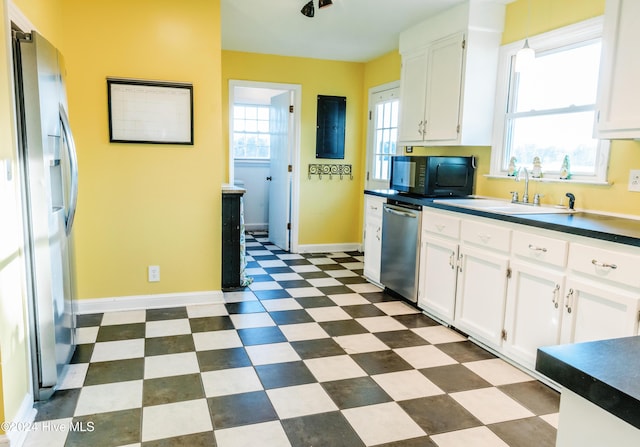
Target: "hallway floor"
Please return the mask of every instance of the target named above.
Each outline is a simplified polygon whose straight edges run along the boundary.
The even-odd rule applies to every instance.
[[[59,390],[49,402],[38,404],[37,428],[29,434],[25,446],[191,446],[337,447],[341,446],[542,447],[555,445],[559,394],[472,343],[453,330],[443,327],[406,303],[392,298],[362,278],[362,253],[337,253],[325,255],[289,254],[268,243],[267,238],[247,236],[248,273],[255,281],[243,291],[224,293],[225,304],[218,304],[85,315],[78,316],[78,348]]]

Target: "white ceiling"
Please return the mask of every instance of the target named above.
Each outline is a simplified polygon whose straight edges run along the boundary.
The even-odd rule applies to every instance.
[[[314,0],[315,14],[313,18],[304,17],[299,10],[310,0],[221,0],[222,48],[227,50],[359,62],[366,62],[398,48],[398,38],[400,32],[432,15],[459,4],[465,0],[333,0],[333,5],[322,10],[318,9],[318,1]]]

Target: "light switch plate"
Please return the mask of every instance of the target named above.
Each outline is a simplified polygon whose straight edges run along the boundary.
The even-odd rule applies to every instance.
[[[640,170],[630,170],[628,189],[629,191],[640,192]]]

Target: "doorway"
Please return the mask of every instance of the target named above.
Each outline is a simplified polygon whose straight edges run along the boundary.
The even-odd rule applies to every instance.
[[[369,92],[369,120],[367,134],[367,172],[365,180],[365,189],[385,189],[389,187],[391,156],[396,155],[397,150],[399,103],[400,90],[398,81],[371,88]]]
[[[269,231],[269,241],[283,250],[296,253],[298,249],[298,198],[299,184],[298,165],[301,89],[300,85],[230,80],[229,88],[229,182],[246,189],[244,200],[245,227],[247,231]]]

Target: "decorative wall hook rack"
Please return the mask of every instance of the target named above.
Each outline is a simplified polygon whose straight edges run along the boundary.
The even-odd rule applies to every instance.
[[[324,164],[322,163],[318,164],[308,164],[308,177],[310,181],[313,175],[318,175],[318,178],[321,180],[323,175],[328,175],[330,180],[336,175],[340,177],[340,180],[342,180],[344,176],[349,176],[349,180],[353,180],[352,168],[352,164]]]

